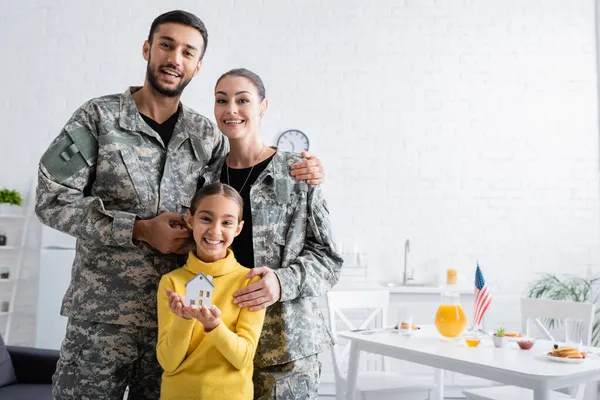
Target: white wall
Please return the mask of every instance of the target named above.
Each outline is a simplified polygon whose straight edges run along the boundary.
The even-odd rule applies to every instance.
[[[271,106],[263,124],[263,136],[270,144],[285,128],[298,128],[309,134],[313,152],[320,156],[327,169],[326,191],[338,235],[345,246],[357,241],[369,255],[371,276],[387,281],[400,275],[404,239],[411,238],[410,264],[417,270],[417,277],[426,278],[442,268],[455,267],[470,281],[477,259],[496,291],[518,294],[538,271],[571,271],[584,274],[588,264],[599,273],[599,198],[596,55],[593,0],[443,0],[405,0],[368,2],[355,0],[169,1],[131,2],[108,0],[102,2],[24,0],[3,3],[0,18],[2,97],[0,101],[0,184],[26,189],[42,152],[76,108],[90,97],[122,91],[129,85],[142,84],[145,68],[140,50],[154,16],[173,7],[189,10],[203,18],[209,30],[209,46],[201,73],[186,90],[183,101],[212,118],[212,89],[217,77],[230,68],[245,66],[263,76]]]

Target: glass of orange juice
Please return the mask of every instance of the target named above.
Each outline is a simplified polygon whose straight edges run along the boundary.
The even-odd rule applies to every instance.
[[[435,324],[437,329],[442,336],[447,339],[459,339],[465,329],[467,324],[467,320],[460,302],[460,296],[458,292],[444,292],[442,295],[441,303],[438,308],[435,318]]]

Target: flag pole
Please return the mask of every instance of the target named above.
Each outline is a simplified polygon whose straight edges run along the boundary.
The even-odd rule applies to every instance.
[[[471,331],[474,332],[476,331],[475,321],[476,321],[477,304],[475,300],[477,293],[476,279],[475,278],[474,287],[474,303],[473,316],[472,320]],[[479,264],[478,266],[478,260],[476,260],[476,264],[478,268]],[[476,278],[476,273],[478,272],[475,272],[475,276]]]

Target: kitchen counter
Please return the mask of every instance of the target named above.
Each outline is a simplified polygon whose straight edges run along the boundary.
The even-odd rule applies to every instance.
[[[446,291],[457,291],[462,295],[474,295],[474,287],[472,287],[461,285],[454,285],[450,286],[433,284],[426,284],[416,283],[412,285],[407,285],[387,286],[387,284],[370,281],[364,281],[345,279],[342,278],[332,290],[338,290],[342,291],[347,290],[387,290],[391,293],[396,294],[440,294]]]

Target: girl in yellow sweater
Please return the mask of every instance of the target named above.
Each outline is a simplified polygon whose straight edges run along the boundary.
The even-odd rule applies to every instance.
[[[163,369],[161,388],[161,400],[176,399],[253,399],[253,359],[265,316],[265,310],[253,311],[239,307],[233,303],[233,292],[259,280],[260,276],[250,279],[246,278],[249,270],[238,263],[229,247],[242,228],[243,201],[236,190],[226,184],[214,183],[201,188],[193,198],[186,216],[187,225],[193,232],[196,248],[190,252],[185,265],[163,276],[158,287],[158,331],[157,358]],[[186,291],[186,283],[201,273],[212,278],[213,289],[210,298],[212,305],[185,306],[183,295]]]

